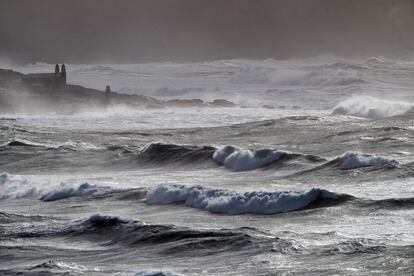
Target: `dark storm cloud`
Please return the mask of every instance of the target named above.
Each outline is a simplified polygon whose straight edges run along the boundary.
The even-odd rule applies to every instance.
[[[107,62],[126,62],[175,60],[179,61],[243,57],[248,58],[284,58],[331,53],[346,55],[404,55],[413,50],[414,10],[414,1],[408,0],[228,0],[46,0],[39,1],[20,0],[0,0],[0,56],[26,61]]]

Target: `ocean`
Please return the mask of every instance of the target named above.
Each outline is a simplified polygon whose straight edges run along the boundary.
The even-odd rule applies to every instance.
[[[103,109],[92,108],[71,113],[40,110],[29,113],[0,113],[0,275],[319,275],[414,275],[414,61],[379,58],[349,59],[333,56],[320,56],[306,59],[274,60],[223,60],[199,63],[93,64],[67,64],[68,83],[103,90],[107,84],[118,93],[145,95],[163,100],[181,99],[226,100],[235,103],[236,107],[135,108],[125,105],[113,105]],[[12,68],[23,73],[49,71],[54,65],[37,63]]]

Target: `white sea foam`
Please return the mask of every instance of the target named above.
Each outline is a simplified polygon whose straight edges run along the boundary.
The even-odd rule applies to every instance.
[[[147,204],[170,204],[179,202],[183,202],[187,206],[208,210],[215,213],[238,214],[248,213],[267,214],[272,214],[288,212],[300,209],[305,207],[317,199],[324,190],[316,189],[312,189],[307,192],[293,192],[289,191],[279,192],[275,192],[257,191],[240,193],[232,191],[217,189],[212,189],[200,186],[168,185],[160,185],[149,190],[147,200]],[[326,196],[331,196],[332,194],[326,193]]]
[[[253,170],[258,168],[269,164],[283,157],[287,152],[267,149],[258,150],[254,151],[250,150],[242,149],[227,145],[215,151],[213,155],[213,159],[217,162],[223,164],[227,168],[233,171],[244,171]]]
[[[347,152],[338,158],[340,162],[340,169],[353,169],[363,167],[373,166],[384,167],[388,166],[393,167],[399,163],[395,160],[391,160],[376,155],[372,155],[358,152]]]
[[[359,117],[373,119],[380,119],[398,115],[405,113],[411,109],[414,106],[410,103],[393,101],[383,100],[368,96],[354,96],[337,104],[331,113],[336,114],[345,115]]]
[[[87,183],[83,183],[79,185],[71,185],[64,183],[57,184],[44,183],[40,183],[34,180],[30,180],[22,176],[16,176],[5,173],[0,175],[0,200],[26,198],[34,198],[46,201],[53,201],[73,197],[89,196],[94,195],[105,194],[113,192],[120,191],[120,189],[116,189],[106,186],[100,186]]]

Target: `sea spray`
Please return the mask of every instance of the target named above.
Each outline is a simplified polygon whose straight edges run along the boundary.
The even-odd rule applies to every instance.
[[[384,100],[379,99],[369,96],[353,96],[337,104],[334,108],[332,112],[334,114],[353,116],[357,117],[373,119],[380,119],[398,115],[405,113],[411,109],[413,105],[405,102],[401,102]]]

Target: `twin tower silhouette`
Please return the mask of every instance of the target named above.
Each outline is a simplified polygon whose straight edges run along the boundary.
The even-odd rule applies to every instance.
[[[55,74],[61,74],[62,76],[66,76],[66,69],[65,64],[62,64],[61,69],[60,69],[58,64],[56,64],[55,67]]]

